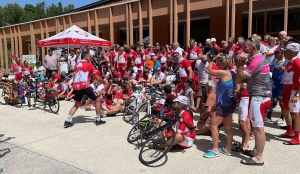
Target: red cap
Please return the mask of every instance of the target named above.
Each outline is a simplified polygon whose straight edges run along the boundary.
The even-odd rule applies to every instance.
[[[12,56],[12,59],[15,59],[16,57],[16,55],[14,53]]]

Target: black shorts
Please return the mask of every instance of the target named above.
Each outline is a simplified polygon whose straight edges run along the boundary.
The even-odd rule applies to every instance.
[[[216,115],[221,117],[226,118],[231,114],[235,112],[236,108],[236,105],[232,104],[232,105],[226,108],[219,104],[217,105],[216,106],[214,110],[216,111]]]
[[[96,101],[97,97],[97,93],[91,88],[87,88],[83,90],[74,90],[73,92],[75,101],[76,101],[80,102],[82,99],[83,95],[85,95],[89,98],[94,101]]]

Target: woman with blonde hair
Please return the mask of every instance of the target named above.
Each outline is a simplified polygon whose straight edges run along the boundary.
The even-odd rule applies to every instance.
[[[234,99],[235,83],[236,76],[234,72],[230,70],[231,60],[228,54],[223,54],[221,53],[214,58],[208,60],[209,66],[205,69],[206,73],[212,76],[219,78],[217,85],[216,94],[216,105],[211,117],[210,124],[210,129],[212,134],[213,144],[213,148],[209,151],[204,154],[204,157],[211,158],[218,157],[220,153],[228,155],[232,155],[231,153],[231,149],[233,137],[232,122],[232,114],[236,108],[236,104]],[[227,143],[226,147],[218,148],[219,140],[219,131],[218,126],[223,123],[227,136]],[[213,61],[216,61],[217,67],[218,65],[219,70],[212,70]]]

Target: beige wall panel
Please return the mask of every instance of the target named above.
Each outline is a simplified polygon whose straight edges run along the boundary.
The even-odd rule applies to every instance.
[[[148,18],[148,16],[149,2],[146,0],[142,0],[141,3],[142,8],[142,12],[143,18]]]
[[[152,0],[152,4],[153,14],[152,12],[153,17],[157,16],[168,15],[169,13],[169,1],[167,0]]]
[[[126,7],[125,5],[122,5],[118,6],[112,7],[113,19],[114,23],[120,22],[124,22],[126,18],[125,19]]]
[[[132,19],[134,20],[138,20],[138,4],[139,6],[138,2],[133,2],[132,4],[131,2],[132,14]]]
[[[178,4],[177,2],[177,9],[178,13],[186,12],[186,0],[177,0]],[[223,0],[218,0],[221,1]]]
[[[102,9],[98,10],[98,20],[99,18],[98,22],[98,26],[99,25],[109,24],[109,8],[105,8],[107,9]],[[113,15],[115,12],[116,11],[113,11]]]
[[[81,13],[73,15],[72,16],[72,21],[73,25],[75,25],[81,28],[83,27],[87,27],[87,13],[85,12],[86,13]]]

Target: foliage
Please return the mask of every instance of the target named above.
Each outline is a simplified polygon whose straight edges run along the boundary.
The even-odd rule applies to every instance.
[[[61,2],[57,4],[52,3],[52,4],[48,6],[47,7],[45,2],[44,1],[40,3],[37,3],[35,6],[31,4],[26,4],[23,9],[19,4],[15,3],[9,3],[2,7],[0,5],[0,27],[10,25],[36,20],[48,17],[51,17],[59,15],[63,13],[74,9],[74,5],[72,4],[68,4],[67,6],[63,6]]]

